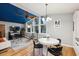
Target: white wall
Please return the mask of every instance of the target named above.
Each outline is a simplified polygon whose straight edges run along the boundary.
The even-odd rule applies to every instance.
[[[62,44],[72,45],[73,43],[72,44],[73,38],[73,15],[71,14],[55,14],[57,15],[53,15],[49,16],[52,17],[52,21],[51,21],[46,24],[47,29],[47,33],[52,36],[56,38],[60,38],[62,40]],[[61,20],[61,24],[59,28],[56,28],[54,23],[55,21],[55,20],[59,19]]]
[[[24,27],[24,25],[19,23],[15,23],[9,22],[0,21],[0,24],[5,24],[5,34],[6,38],[8,38],[9,26],[17,26]]]

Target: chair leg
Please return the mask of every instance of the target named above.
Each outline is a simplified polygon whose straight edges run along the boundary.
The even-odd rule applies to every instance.
[[[39,48],[39,55],[42,55],[43,57],[43,48]]]
[[[40,54],[40,47],[39,49],[39,56]]]
[[[42,54],[43,57],[43,47],[41,52]]]
[[[46,55],[47,57],[48,55],[48,50],[47,48]]]
[[[35,48],[33,48],[33,56],[35,56]]]
[[[62,55],[62,50],[60,53],[61,57]]]
[[[39,48],[39,55],[43,56],[43,48]]]

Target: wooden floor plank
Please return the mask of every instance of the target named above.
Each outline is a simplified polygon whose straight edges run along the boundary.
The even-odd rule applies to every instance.
[[[76,54],[73,48],[72,47],[68,47],[64,46],[62,52],[64,57],[65,56],[76,56]]]

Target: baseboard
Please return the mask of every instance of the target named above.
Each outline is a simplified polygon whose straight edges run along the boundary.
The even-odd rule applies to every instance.
[[[73,48],[73,46],[68,44],[62,44],[60,45],[65,46]]]

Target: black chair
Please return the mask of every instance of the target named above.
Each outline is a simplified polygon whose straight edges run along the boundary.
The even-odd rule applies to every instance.
[[[8,36],[9,40],[12,40],[13,39],[10,32],[9,31]]]
[[[57,45],[54,46],[58,46],[56,47],[61,46],[61,39],[56,39],[59,41],[59,44]]]
[[[39,49],[39,55],[40,53],[40,49],[42,49],[42,51],[43,52],[43,45],[39,43],[36,44],[35,40],[33,40],[33,46],[34,44],[33,49],[33,55],[35,55],[35,48],[38,49]],[[42,55],[44,54],[42,53]]]
[[[56,39],[59,40],[59,44],[57,45],[54,46],[56,47],[50,47],[48,48],[48,52],[55,56],[59,56],[62,55],[62,49],[63,47],[61,45],[61,39]]]

